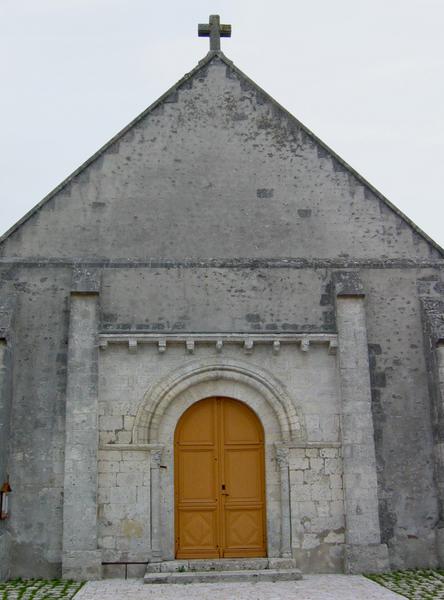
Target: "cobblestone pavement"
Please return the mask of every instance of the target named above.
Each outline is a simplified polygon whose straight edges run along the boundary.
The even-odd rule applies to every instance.
[[[395,600],[403,597],[386,589],[362,576],[330,575],[306,575],[302,581],[269,583],[237,583],[172,585],[146,585],[140,579],[126,580],[112,579],[87,583],[74,598],[74,600],[210,600]]]
[[[17,579],[4,582],[0,582],[0,600],[58,600],[61,598],[68,600],[72,599],[76,592],[80,589],[83,584],[64,580],[50,580],[36,579],[26,580]]]

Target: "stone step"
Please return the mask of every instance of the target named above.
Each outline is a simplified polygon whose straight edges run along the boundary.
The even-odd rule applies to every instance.
[[[251,570],[278,569],[294,569],[297,567],[296,562],[293,558],[261,558],[223,559],[202,559],[176,560],[148,563],[146,573],[167,573],[197,571],[228,571]]]
[[[144,579],[145,584],[180,584],[203,583],[240,582],[262,582],[293,581],[302,579],[302,573],[297,569],[272,569],[268,568],[257,570],[250,569],[238,570],[231,570],[195,571],[146,573]]]

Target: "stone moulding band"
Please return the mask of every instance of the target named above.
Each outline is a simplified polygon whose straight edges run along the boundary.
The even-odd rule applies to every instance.
[[[250,269],[254,268],[309,269],[318,268],[337,269],[364,268],[368,269],[403,268],[413,269],[443,267],[443,259],[399,258],[382,258],[378,257],[355,259],[325,258],[320,257],[308,259],[300,258],[247,258],[213,258],[179,259],[157,258],[148,259],[132,258],[113,259],[86,257],[82,258],[56,257],[46,257],[26,256],[22,257],[0,257],[0,264],[11,265],[19,264],[26,267],[43,268],[48,266],[63,268],[67,266],[76,266],[93,267],[105,269],[119,268],[145,268],[154,269],[189,268],[193,269],[200,268],[239,268]]]
[[[110,344],[126,344],[130,353],[135,353],[139,345],[148,344],[157,344],[159,353],[165,352],[168,346],[176,345],[183,345],[188,353],[193,355],[197,344],[215,345],[217,351],[222,352],[224,345],[232,344],[242,346],[245,354],[252,354],[256,345],[269,345],[274,355],[278,355],[283,345],[290,344],[299,345],[301,351],[308,352],[311,345],[327,344],[329,354],[335,354],[338,343],[336,334],[315,333],[305,334],[248,334],[244,333],[228,334],[209,333],[183,334],[135,333],[103,333],[99,334],[99,347],[105,351]]]
[[[135,451],[152,452],[161,451],[165,448],[163,444],[145,444],[141,443],[123,444],[115,444],[109,443],[107,444],[103,444],[99,446],[99,451]]]

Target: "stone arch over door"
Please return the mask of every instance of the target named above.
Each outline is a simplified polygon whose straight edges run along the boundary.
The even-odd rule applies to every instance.
[[[239,398],[239,400],[254,404],[260,409],[261,402],[255,402],[254,398],[258,396],[271,407],[277,420],[281,442],[300,441],[306,439],[301,412],[292,400],[283,385],[269,371],[245,361],[222,358],[218,361],[208,360],[191,361],[154,384],[145,394],[137,415],[133,431],[133,443],[158,443],[160,424],[170,405],[178,395],[185,399],[195,401],[205,396],[200,396],[200,387],[205,388],[209,396],[213,395],[211,388],[219,388],[218,382],[224,381],[227,386],[232,382],[234,390],[242,386],[246,399]],[[250,406],[256,411],[255,406]]]
[[[255,412],[263,426],[265,434],[265,462],[267,529],[269,533],[267,540],[267,553],[269,557],[289,556],[291,551],[290,542],[290,520],[288,466],[282,458],[286,453],[286,445],[292,441],[304,441],[305,433],[300,413],[284,388],[270,373],[250,363],[221,357],[218,361],[191,361],[155,384],[147,391],[137,415],[133,431],[133,444],[151,444],[156,450],[152,452],[152,481],[151,508],[153,557],[171,561],[174,557],[174,433],[180,417],[194,403],[208,397],[229,397],[243,402]]]

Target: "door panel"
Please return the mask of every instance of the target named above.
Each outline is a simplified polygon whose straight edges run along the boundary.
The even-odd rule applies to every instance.
[[[262,507],[255,508],[239,508],[231,507],[225,509],[226,531],[226,536],[224,552],[224,557],[257,556],[265,556],[259,552],[263,547],[263,520]]]
[[[178,525],[180,533],[180,557],[185,558],[219,558],[219,553],[217,535],[218,528],[217,523],[217,512],[215,508],[211,510],[196,509],[192,510],[183,509],[179,511],[179,521]]]
[[[210,502],[214,503],[217,495],[217,482],[215,464],[215,450],[185,448],[179,455],[179,470],[181,475],[179,479],[179,492],[181,503],[195,503]]]
[[[227,398],[209,398],[196,403],[185,412],[177,426],[175,436],[175,496],[176,558],[200,558],[266,556],[265,526],[265,503],[263,431],[259,420],[250,408],[241,402]]]
[[[260,443],[262,438],[261,431],[257,418],[248,406],[232,399],[224,399],[222,407],[223,416],[224,442],[225,445],[243,443]]]
[[[229,501],[261,502],[263,493],[262,487],[261,456],[261,448],[244,449],[242,448],[225,448],[224,457],[224,467],[226,484],[229,495]]]
[[[181,445],[186,444],[197,445],[209,445],[214,446],[216,442],[216,435],[215,431],[216,421],[216,403],[213,401],[203,401],[195,404],[190,407],[183,416],[180,421],[180,426],[177,432],[178,436],[177,440]]]

